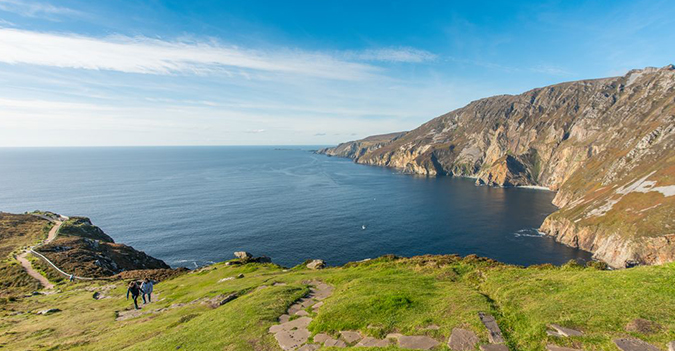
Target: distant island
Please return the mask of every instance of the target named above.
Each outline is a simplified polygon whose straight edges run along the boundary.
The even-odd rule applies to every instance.
[[[547,218],[539,229],[562,243],[594,253],[594,257],[616,268],[671,262],[675,260],[675,121],[675,66],[669,65],[662,68],[648,68],[629,71],[625,76],[563,83],[532,90],[519,95],[501,95],[475,101],[464,107],[438,117],[411,131],[374,136],[319,150],[320,154],[350,158],[361,164],[390,167],[412,174],[474,177],[478,185],[544,187],[558,192],[553,202],[560,209]]]

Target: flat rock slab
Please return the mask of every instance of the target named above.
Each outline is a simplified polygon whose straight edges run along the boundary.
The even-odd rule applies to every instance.
[[[296,351],[314,351],[320,348],[320,345],[316,344],[305,344]]]
[[[312,309],[316,310],[317,309],[321,307],[321,305],[322,307],[324,303],[325,302],[321,301],[317,303],[312,306]]]
[[[324,342],[324,346],[329,347],[345,347],[347,346],[345,342],[341,340],[338,340],[330,338]]]
[[[362,339],[362,337],[360,333],[355,331],[340,331],[340,335],[343,340],[347,343],[349,344],[353,343]]]
[[[398,337],[399,348],[428,350],[434,347],[439,345],[440,343],[436,340],[427,336],[407,336],[403,335]]]
[[[565,347],[549,344],[548,346],[547,344],[547,351],[583,351],[583,350]]]
[[[301,311],[297,311],[294,315],[299,316],[309,316],[309,313],[308,312],[304,310],[299,310]]]
[[[331,286],[320,281],[313,280],[315,281],[310,281],[305,283],[313,286],[310,289],[310,296],[318,300],[322,300],[328,297],[332,294],[334,288]]]
[[[316,302],[317,301],[312,298],[304,298],[300,299],[289,307],[288,312],[290,315],[295,314],[300,311],[305,309],[315,304]]]
[[[308,339],[311,334],[306,328],[301,328],[293,330],[283,330],[275,334],[275,337],[281,348],[285,350],[294,350],[299,347],[303,345]]]
[[[285,323],[289,321],[290,319],[290,315],[286,314],[284,314],[280,316],[279,319],[278,319],[280,323]]]
[[[451,350],[460,351],[471,351],[475,350],[476,344],[480,341],[476,334],[472,331],[460,328],[454,328],[450,337],[447,344]]]
[[[675,341],[671,341],[668,345],[668,351],[675,351]]]
[[[659,349],[654,346],[643,341],[638,339],[622,338],[612,340],[618,348],[624,351],[659,351]]]
[[[391,339],[379,339],[371,337],[366,337],[354,346],[359,347],[386,347],[391,345]]]
[[[546,333],[548,336],[559,337],[563,337],[565,336],[556,331],[552,330],[547,330]]]
[[[269,328],[269,333],[277,333],[281,331],[289,331],[295,329],[303,328],[306,329],[309,324],[312,320],[311,318],[307,317],[300,317],[300,318],[277,325],[274,325]]]
[[[481,312],[479,312],[479,317],[484,325],[488,330],[488,338],[490,343],[497,344],[504,343],[505,341],[503,337],[502,333],[494,317],[491,315]]]
[[[480,350],[483,351],[509,351],[508,347],[506,345],[502,344],[485,344],[480,346]]]
[[[320,334],[316,334],[313,338],[314,341],[319,343],[323,343],[327,340],[332,338],[328,335],[324,333],[318,333]]]
[[[580,331],[576,330],[560,326],[560,325],[555,324],[551,324],[550,327],[554,329],[560,334],[566,337],[575,336],[581,336],[584,334]]]

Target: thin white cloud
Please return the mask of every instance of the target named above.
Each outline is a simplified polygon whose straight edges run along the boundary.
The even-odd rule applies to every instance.
[[[408,47],[400,47],[398,48],[390,48],[370,49],[358,52],[350,52],[346,53],[346,57],[360,60],[369,61],[394,62],[418,63],[436,60],[436,55],[427,51]]]
[[[248,130],[244,132],[246,133],[255,134],[257,134],[265,132],[265,129],[256,129],[252,130]]]
[[[69,8],[53,5],[48,3],[36,2],[24,0],[0,0],[0,11],[15,13],[25,17],[49,17],[61,15],[74,16],[82,14],[80,12]]]
[[[572,73],[562,68],[556,66],[546,65],[539,65],[532,68],[531,69],[532,72],[545,74],[557,76],[567,76],[572,75]]]
[[[118,35],[102,38],[97,38],[68,34],[45,33],[5,28],[0,30],[0,62],[12,64],[29,64],[55,67],[94,70],[106,70],[130,73],[151,74],[201,74],[217,72],[232,68],[238,69],[242,75],[257,71],[291,74],[322,78],[344,80],[360,80],[370,77],[378,71],[378,67],[349,61],[324,54],[297,50],[274,50],[266,51],[252,50],[210,42],[168,41],[143,37],[131,37]]]

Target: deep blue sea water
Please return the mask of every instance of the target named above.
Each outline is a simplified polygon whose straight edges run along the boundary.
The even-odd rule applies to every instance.
[[[117,241],[131,245],[174,266],[191,267],[232,258],[234,251],[242,250],[271,257],[275,263],[291,266],[311,258],[321,258],[334,265],[391,253],[403,256],[426,254],[475,254],[514,264],[563,263],[571,259],[590,259],[590,254],[558,244],[548,237],[540,237],[535,229],[556,208],[550,203],[555,193],[530,189],[505,189],[474,186],[473,179],[444,177],[430,178],[399,174],[395,170],[354,164],[349,160],[312,154],[309,147],[277,150],[273,147],[148,147],[144,148],[40,148],[0,149],[0,211],[20,213],[37,209],[54,211],[62,214],[87,216]]]

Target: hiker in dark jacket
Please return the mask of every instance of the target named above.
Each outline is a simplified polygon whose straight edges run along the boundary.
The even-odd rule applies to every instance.
[[[140,294],[141,290],[137,282],[135,281],[130,282],[130,283],[128,287],[127,294],[126,298],[129,299],[129,294],[131,294],[133,299],[135,309],[139,309],[137,300]]]

